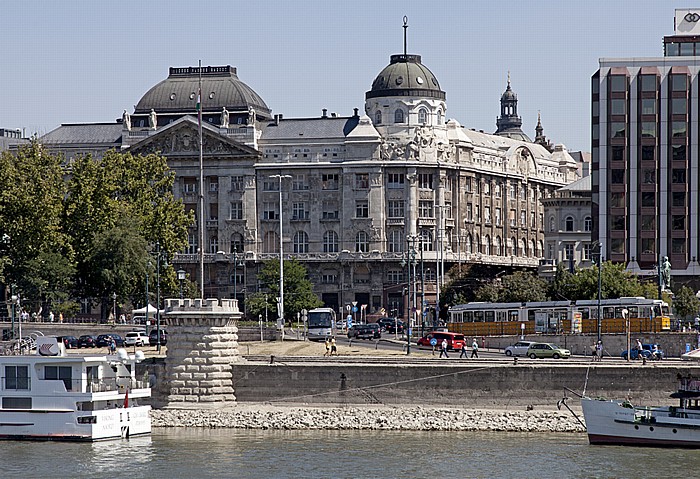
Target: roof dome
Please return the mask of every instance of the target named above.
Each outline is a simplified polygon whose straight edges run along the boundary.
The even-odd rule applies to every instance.
[[[375,79],[372,85],[372,89],[366,93],[366,99],[391,96],[417,96],[437,98],[445,101],[445,92],[442,91],[436,78],[430,70],[422,64],[420,55],[399,54],[391,56],[390,64],[383,69]]]
[[[202,83],[202,109],[219,111],[225,108],[230,111],[247,111],[251,107],[255,109],[256,114],[269,118],[271,112],[261,97],[251,88],[246,84],[238,79],[235,67],[227,66],[202,67],[201,79]],[[200,78],[199,67],[191,67],[175,68],[171,67],[167,78],[150,89],[139,101],[135,109],[135,114],[147,113],[152,109],[159,113],[195,112]]]
[[[512,90],[510,85],[510,81],[508,81],[508,84],[506,89],[502,95],[500,100],[515,100],[517,99],[517,95]]]

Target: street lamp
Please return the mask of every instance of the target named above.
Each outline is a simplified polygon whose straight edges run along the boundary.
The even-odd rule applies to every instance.
[[[113,303],[113,316],[115,323],[117,322],[116,307],[116,301],[117,295],[115,291],[112,295]]]
[[[161,250],[159,242],[156,242],[156,270],[157,288],[156,309],[155,313],[156,317],[156,326],[157,350],[159,354],[161,351],[160,323],[160,273],[161,259],[167,259],[166,252]],[[163,265],[167,267],[167,263]]]
[[[282,338],[284,338],[284,275],[283,252],[283,224],[282,209],[283,205],[282,198],[282,182],[283,178],[292,178],[292,175],[286,175],[278,174],[276,175],[271,175],[270,178],[277,178],[279,181],[279,225],[280,233],[279,237],[280,259],[280,278],[279,291],[278,306],[279,326],[282,331]]]
[[[602,326],[602,310],[601,306],[602,290],[602,265],[603,243],[599,242],[596,242],[598,251],[597,255],[598,259],[598,280],[597,303],[597,339],[600,343],[601,340]]]
[[[407,355],[410,354],[410,345],[411,331],[413,323],[413,319],[412,317],[416,310],[415,269],[417,263],[416,258],[415,244],[416,236],[411,235],[407,237],[407,240],[411,242],[411,246],[404,252],[401,264],[402,267],[407,267],[407,300],[409,312],[405,329],[407,345]],[[414,275],[413,288],[414,286],[412,308],[411,306],[411,268],[414,268]]]
[[[626,331],[627,347],[627,358],[626,358],[629,363],[630,359],[630,324],[629,311],[627,308],[623,308],[621,312],[624,320],[625,320]]]
[[[15,338],[15,326],[16,304],[19,299],[19,295],[15,293],[16,285],[11,283],[11,332],[12,336],[11,339],[14,340]]]
[[[181,269],[177,271],[177,278],[179,282],[180,290],[180,299],[184,299],[183,292],[183,284],[186,278],[186,274],[185,270]]]

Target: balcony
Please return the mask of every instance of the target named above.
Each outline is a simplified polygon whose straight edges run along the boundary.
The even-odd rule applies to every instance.
[[[206,220],[206,228],[217,229],[219,224],[218,219],[210,219]]]
[[[418,226],[421,227],[433,227],[437,224],[435,218],[418,218]]]
[[[403,226],[406,219],[402,218],[388,218],[386,222],[388,226]]]

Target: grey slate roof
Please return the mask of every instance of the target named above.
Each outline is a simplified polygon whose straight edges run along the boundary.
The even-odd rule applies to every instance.
[[[57,128],[39,138],[40,142],[45,145],[82,144],[113,144],[117,145],[121,143],[122,129],[122,125],[118,123],[90,123],[88,124],[63,124]]]
[[[592,176],[588,175],[565,186],[559,189],[559,191],[568,191],[587,192],[591,192],[591,177]]]
[[[327,118],[285,119],[280,120],[278,125],[274,122],[270,122],[263,126],[261,142],[271,141],[297,139],[343,139],[357,124],[360,117],[329,117]]]

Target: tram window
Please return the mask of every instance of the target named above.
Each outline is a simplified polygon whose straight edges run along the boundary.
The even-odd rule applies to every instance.
[[[463,320],[466,322],[473,322],[474,318],[473,317],[473,312],[471,311],[466,311],[464,314],[465,319]]]
[[[638,318],[638,307],[636,306],[630,306],[626,309],[628,309],[630,318]]]
[[[534,321],[535,319],[535,311],[533,310],[528,310],[528,321]]]
[[[663,305],[662,308],[663,315],[668,316],[670,314],[669,309],[670,308],[666,305]]]
[[[641,314],[637,317],[644,318],[649,318],[651,315],[651,311],[650,307],[646,306],[641,306],[643,307],[640,307]]]
[[[612,307],[604,307],[603,310],[603,319],[613,319],[614,317],[614,308]]]
[[[495,317],[494,311],[485,311],[485,321],[488,322],[494,322],[494,315]]]
[[[506,311],[497,311],[496,314],[496,321],[501,322],[507,321],[506,320]]]
[[[588,308],[581,308],[577,311],[581,313],[581,318],[585,320],[591,318],[590,313],[590,309]]]
[[[474,321],[477,322],[483,322],[484,320],[484,312],[482,311],[474,311]]]
[[[510,321],[518,321],[518,311],[516,310],[512,310],[508,311],[509,318],[507,319]]]
[[[622,312],[623,308],[624,307],[615,307],[615,318],[623,318]]]

